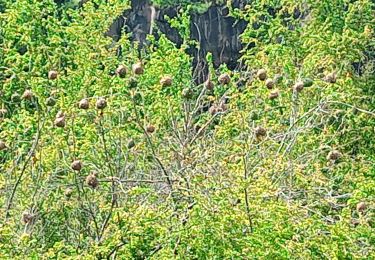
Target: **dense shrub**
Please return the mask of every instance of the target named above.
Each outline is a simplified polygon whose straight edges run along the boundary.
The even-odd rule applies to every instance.
[[[150,44],[140,51],[126,34],[116,43],[104,36],[112,21],[131,6],[125,0],[89,1],[80,8],[57,4],[51,0],[0,0],[0,80],[1,84],[0,167],[0,258],[67,258],[172,259],[370,259],[374,257],[375,131],[374,22],[374,5],[370,0],[298,1],[253,1],[243,10],[231,9],[231,16],[250,22],[241,39],[245,46],[238,71],[228,71],[224,65],[218,70],[210,69],[210,81],[197,86],[191,76],[192,57],[186,54],[189,47],[189,16],[184,13],[170,22],[182,32],[185,42],[179,49],[162,34],[158,41],[149,36]]]

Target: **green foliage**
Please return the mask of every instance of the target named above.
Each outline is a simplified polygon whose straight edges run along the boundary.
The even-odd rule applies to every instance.
[[[212,55],[207,54],[214,89],[194,84],[191,74],[192,58],[186,53],[191,41],[189,12],[181,12],[179,17],[168,20],[181,34],[184,42],[179,49],[162,34],[158,42],[150,36],[148,46],[142,51],[124,35],[117,44],[104,35],[113,20],[129,7],[129,3],[121,0],[89,1],[80,9],[55,4],[52,0],[0,1],[0,117],[0,139],[7,147],[0,149],[0,258],[8,259],[78,259],[265,259],[374,259],[375,129],[374,27],[374,5],[370,0],[300,1],[284,0],[254,1],[243,10],[231,9],[232,16],[245,19],[250,23],[241,37],[245,46],[242,58],[243,68],[230,72],[224,65],[216,72],[212,66]],[[271,91],[258,76],[259,69],[265,69],[273,84]],[[60,110],[64,113],[65,127],[57,127],[55,121]],[[96,109],[96,103],[102,96],[107,100],[107,108]],[[119,65],[124,65],[128,73],[120,77],[115,72]],[[79,102],[86,97],[89,102],[89,109],[80,109]],[[143,73],[132,72],[132,65],[142,63]],[[71,165],[76,160],[82,161],[82,169],[74,170]],[[221,84],[224,72],[230,76],[230,84]],[[58,71],[57,80],[48,77],[50,70]],[[31,90],[32,98],[21,97],[25,90]],[[57,100],[54,106],[47,105],[47,99]],[[176,2],[155,2],[164,6]],[[270,94],[278,92],[278,98],[270,98]],[[360,64],[360,71],[354,69],[353,64]],[[302,81],[302,91],[295,86]]]

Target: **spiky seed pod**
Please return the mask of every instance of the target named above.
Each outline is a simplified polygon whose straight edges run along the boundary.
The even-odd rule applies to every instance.
[[[229,75],[230,74],[225,73],[223,74],[221,74],[218,79],[219,83],[222,85],[226,85],[230,83],[231,79]]]
[[[78,105],[79,108],[82,109],[86,110],[89,109],[89,100],[86,98],[85,98],[81,100]]]
[[[330,73],[325,76],[325,80],[327,83],[331,83],[332,84],[336,83],[337,79],[337,76],[335,72],[331,72],[333,73]]]
[[[209,112],[212,116],[218,113],[218,109],[216,105],[212,105],[209,109]]]
[[[95,173],[92,173],[86,177],[86,184],[92,188],[95,189],[99,184],[99,182]]]
[[[62,117],[57,117],[54,122],[54,124],[56,127],[60,127],[61,128],[65,127],[66,123],[65,120],[65,116],[60,116]]]
[[[127,70],[125,66],[123,65],[119,65],[116,70],[115,73],[116,71],[116,76],[117,74],[120,78],[124,78],[126,76]]]
[[[256,127],[254,131],[255,135],[257,138],[266,136],[267,135],[267,131],[264,127],[260,126]]]
[[[14,93],[13,95],[12,93],[11,100],[11,101],[15,103],[19,103],[21,101],[21,97],[18,93]]]
[[[142,64],[143,63],[139,62],[135,64],[133,64],[132,69],[133,73],[136,75],[140,75],[144,73],[144,69]]]
[[[146,132],[151,134],[152,133],[155,131],[155,127],[152,125],[148,125],[146,128]]]
[[[57,79],[58,76],[58,72],[54,70],[52,70],[48,72],[48,79],[53,80]]]
[[[27,89],[28,90],[25,90],[22,96],[22,99],[27,100],[31,100],[33,98],[33,94],[31,90]]]
[[[24,212],[22,215],[22,221],[24,224],[28,224],[28,223],[32,222],[32,221],[34,217],[31,213],[27,212]]]
[[[0,140],[0,151],[2,151],[6,149],[7,148],[6,143],[2,140]]]
[[[173,81],[172,77],[168,76],[165,76],[161,78],[160,83],[163,87],[167,87],[172,85]]]
[[[8,112],[7,109],[3,108],[1,109],[0,110],[0,117],[5,117]]]
[[[52,107],[56,104],[56,100],[52,97],[48,97],[46,100],[46,105],[50,107]]]
[[[193,92],[190,88],[186,88],[184,89],[183,89],[182,93],[182,97],[186,99],[191,99],[193,96]]]
[[[204,84],[204,86],[207,90],[211,90],[210,91],[214,89],[214,83],[209,79],[207,79]]]
[[[278,98],[279,96],[279,90],[276,90],[272,91],[269,95],[269,99],[273,100],[274,99]]]
[[[268,78],[265,82],[265,84],[268,89],[272,89],[273,88],[275,84],[274,80],[269,78],[269,80]]]
[[[73,190],[71,188],[67,188],[64,193],[65,196],[69,198],[70,198],[73,193]]]
[[[331,160],[334,161],[339,160],[342,156],[342,155],[339,151],[335,150],[332,150],[332,152],[331,150],[327,156],[327,160]]]
[[[304,83],[302,81],[298,81],[293,87],[293,89],[297,92],[301,92],[304,88]]]
[[[105,98],[104,97],[100,97],[97,101],[96,104],[96,108],[98,109],[102,109],[106,108],[107,104],[107,102]]]
[[[363,213],[367,208],[367,206],[365,202],[359,202],[356,206],[356,210],[359,212]]]
[[[257,76],[258,78],[263,81],[266,80],[267,76],[267,71],[264,69],[260,69],[259,71],[258,69]]]
[[[82,168],[82,164],[80,160],[74,160],[71,165],[72,170],[76,171],[80,171]]]

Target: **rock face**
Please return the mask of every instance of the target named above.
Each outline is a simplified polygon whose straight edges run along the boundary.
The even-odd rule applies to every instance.
[[[237,61],[240,56],[240,51],[242,47],[239,37],[248,24],[244,21],[237,21],[232,17],[228,17],[229,9],[224,5],[212,5],[205,13],[192,13],[190,26],[191,38],[199,42],[200,48],[191,47],[188,52],[194,57],[193,64],[193,76],[199,84],[206,80],[208,73],[208,69],[207,62],[205,58],[208,52],[212,52],[214,65],[217,69],[223,63],[227,64],[230,69],[234,69],[237,65]],[[156,28],[166,35],[166,37],[178,46],[182,45],[182,38],[176,29],[170,27],[164,16],[176,17],[179,11],[179,7],[171,7],[160,9],[154,6],[147,0],[132,0],[132,9],[124,12],[122,16],[115,20],[106,34],[111,37],[116,41],[120,40],[122,30],[125,26],[125,30],[132,33],[132,40],[140,43],[140,47],[147,43],[146,38],[148,34],[153,34],[158,37]],[[246,0],[235,0],[232,4],[234,7],[242,9],[246,4]]]

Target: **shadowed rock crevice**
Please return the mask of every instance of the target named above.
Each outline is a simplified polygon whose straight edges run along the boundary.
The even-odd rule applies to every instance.
[[[208,52],[212,53],[214,67],[216,68],[225,63],[231,70],[236,68],[242,47],[240,36],[248,24],[244,21],[236,21],[235,18],[228,16],[230,10],[224,5],[213,5],[208,8],[206,12],[202,13],[192,13],[190,26],[191,38],[199,43],[200,48],[191,46],[188,53],[194,57],[193,62],[193,76],[198,83],[202,83],[207,77],[208,73],[208,67],[206,57]],[[174,7],[158,8],[154,6],[147,0],[133,0],[131,9],[124,12],[122,16],[115,20],[109,29],[107,35],[111,37],[116,41],[120,39],[123,28],[132,35],[132,40],[140,43],[140,46],[147,44],[147,35],[151,33],[158,37],[156,28],[179,47],[183,41],[178,31],[170,26],[165,16],[172,18],[178,16],[179,6]],[[246,5],[244,0],[235,0],[232,5],[237,8],[242,8]]]

